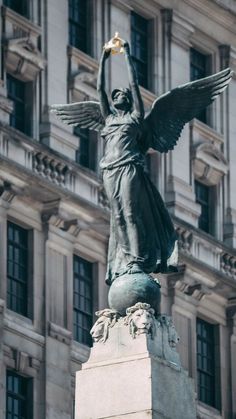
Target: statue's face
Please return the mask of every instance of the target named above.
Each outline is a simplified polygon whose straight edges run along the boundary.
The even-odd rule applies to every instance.
[[[113,105],[116,109],[125,110],[127,111],[128,110],[131,108],[131,105],[128,97],[126,93],[118,90],[113,97]]]
[[[151,313],[146,310],[138,309],[133,313],[132,318],[134,324],[139,333],[145,333],[149,331],[152,326],[153,322],[153,318]]]
[[[103,316],[101,316],[96,322],[92,328],[90,332],[94,341],[96,342],[100,340],[104,335],[105,322],[106,324],[109,320],[107,317]]]

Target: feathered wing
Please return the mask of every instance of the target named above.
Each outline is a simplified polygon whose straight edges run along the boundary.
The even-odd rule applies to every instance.
[[[151,147],[161,152],[167,152],[174,148],[180,136],[182,130],[185,124],[197,116],[209,105],[214,101],[216,97],[226,89],[232,77],[233,72],[229,68],[211,76],[192,82],[182,85],[164,94],[155,100],[152,106],[150,113],[145,117],[144,122],[142,138],[141,140],[146,150]]]
[[[84,102],[80,102],[69,104],[60,105],[58,104],[52,105],[50,109],[60,120],[68,125],[73,126],[78,126],[81,128],[88,128],[92,130],[99,131],[104,127],[105,123],[104,119],[101,113],[100,106],[99,102],[91,101]]]

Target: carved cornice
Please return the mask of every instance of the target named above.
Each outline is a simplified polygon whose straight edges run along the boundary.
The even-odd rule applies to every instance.
[[[4,356],[5,362],[8,366],[12,368],[18,372],[22,373],[26,375],[35,377],[37,374],[40,368],[41,360],[38,359],[23,351],[21,351],[6,344],[4,344],[3,349]]]
[[[5,19],[12,24],[13,33],[12,34],[17,36],[29,36],[37,38],[40,36],[42,31],[40,27],[29,20],[23,16],[15,12],[11,9],[3,5],[2,10],[2,14]]]
[[[14,191],[10,183],[9,183],[5,181],[1,181],[0,179],[0,198],[4,201],[9,204],[11,204],[12,201],[16,195],[17,194],[15,190]]]
[[[48,327],[48,332],[49,336],[67,345],[70,345],[72,340],[72,333],[66,329],[52,322],[49,322]]]
[[[34,44],[28,37],[23,38],[11,39],[6,42],[5,49],[5,60],[6,70],[11,74],[19,79],[23,81],[33,81],[36,77],[39,72],[45,68],[46,61],[43,58],[40,52]]]
[[[222,177],[227,174],[228,170],[228,165],[226,160],[222,152],[211,143],[202,142],[200,144],[193,146],[192,151],[193,166],[195,178],[210,186],[219,184]]]

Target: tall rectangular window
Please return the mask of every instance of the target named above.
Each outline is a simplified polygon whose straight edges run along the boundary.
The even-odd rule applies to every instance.
[[[69,44],[75,47],[88,54],[90,54],[90,39],[89,35],[91,32],[91,27],[89,27],[90,20],[89,19],[89,9],[88,11],[89,3],[87,0],[69,0]]]
[[[75,340],[86,345],[91,346],[92,342],[90,332],[92,326],[93,314],[93,273],[92,271],[93,265],[89,262],[85,260],[80,257],[75,255],[73,263],[74,265],[73,300],[73,335]]]
[[[30,88],[29,83],[25,83],[15,78],[8,74],[7,77],[7,84],[8,98],[13,101],[13,111],[10,117],[10,125],[15,128],[23,132],[28,135],[32,134],[31,133],[31,119],[32,111],[31,113],[32,107],[30,101],[31,100],[29,92]]]
[[[82,129],[78,127],[76,127],[74,131],[75,135],[80,137],[79,138],[80,140],[80,144],[79,148],[76,153],[76,162],[85,167],[90,169],[94,171],[96,171],[97,167],[97,133],[93,132],[88,129]]]
[[[26,378],[21,376],[17,374],[12,371],[7,371],[6,386],[6,419],[33,419],[33,413],[32,404],[33,406],[32,397],[32,379]]]
[[[209,405],[220,409],[220,380],[217,367],[218,361],[217,359],[218,355],[216,349],[218,345],[218,330],[217,326],[209,323],[201,319],[197,319],[197,368],[198,390],[198,399],[203,402]]]
[[[144,88],[148,88],[148,29],[149,21],[136,13],[132,11],[131,16],[131,51],[133,60],[136,70],[138,77],[139,84]]]
[[[209,55],[206,55],[191,47],[190,52],[190,80],[193,81],[206,77],[209,75],[210,58]],[[209,113],[207,109],[204,109],[197,117],[199,120],[207,124],[209,124]]]
[[[7,229],[7,307],[12,310],[22,315],[27,316],[28,314],[28,230],[10,222],[8,222]]]
[[[195,189],[196,201],[201,207],[201,213],[199,219],[199,228],[208,233],[210,233],[210,187],[203,184],[197,181],[195,181]]]
[[[19,14],[27,18],[29,18],[29,0],[4,0],[3,3],[6,6],[10,8]]]

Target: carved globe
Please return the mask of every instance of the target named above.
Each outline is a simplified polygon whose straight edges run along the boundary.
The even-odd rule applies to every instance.
[[[115,281],[111,285],[108,296],[109,307],[112,309],[117,310],[123,317],[126,313],[126,309],[134,305],[138,302],[144,302],[150,304],[153,309],[155,310],[155,314],[160,313],[160,297],[161,299],[160,285],[157,280],[154,279],[149,275],[143,272],[127,274],[117,277]]]

